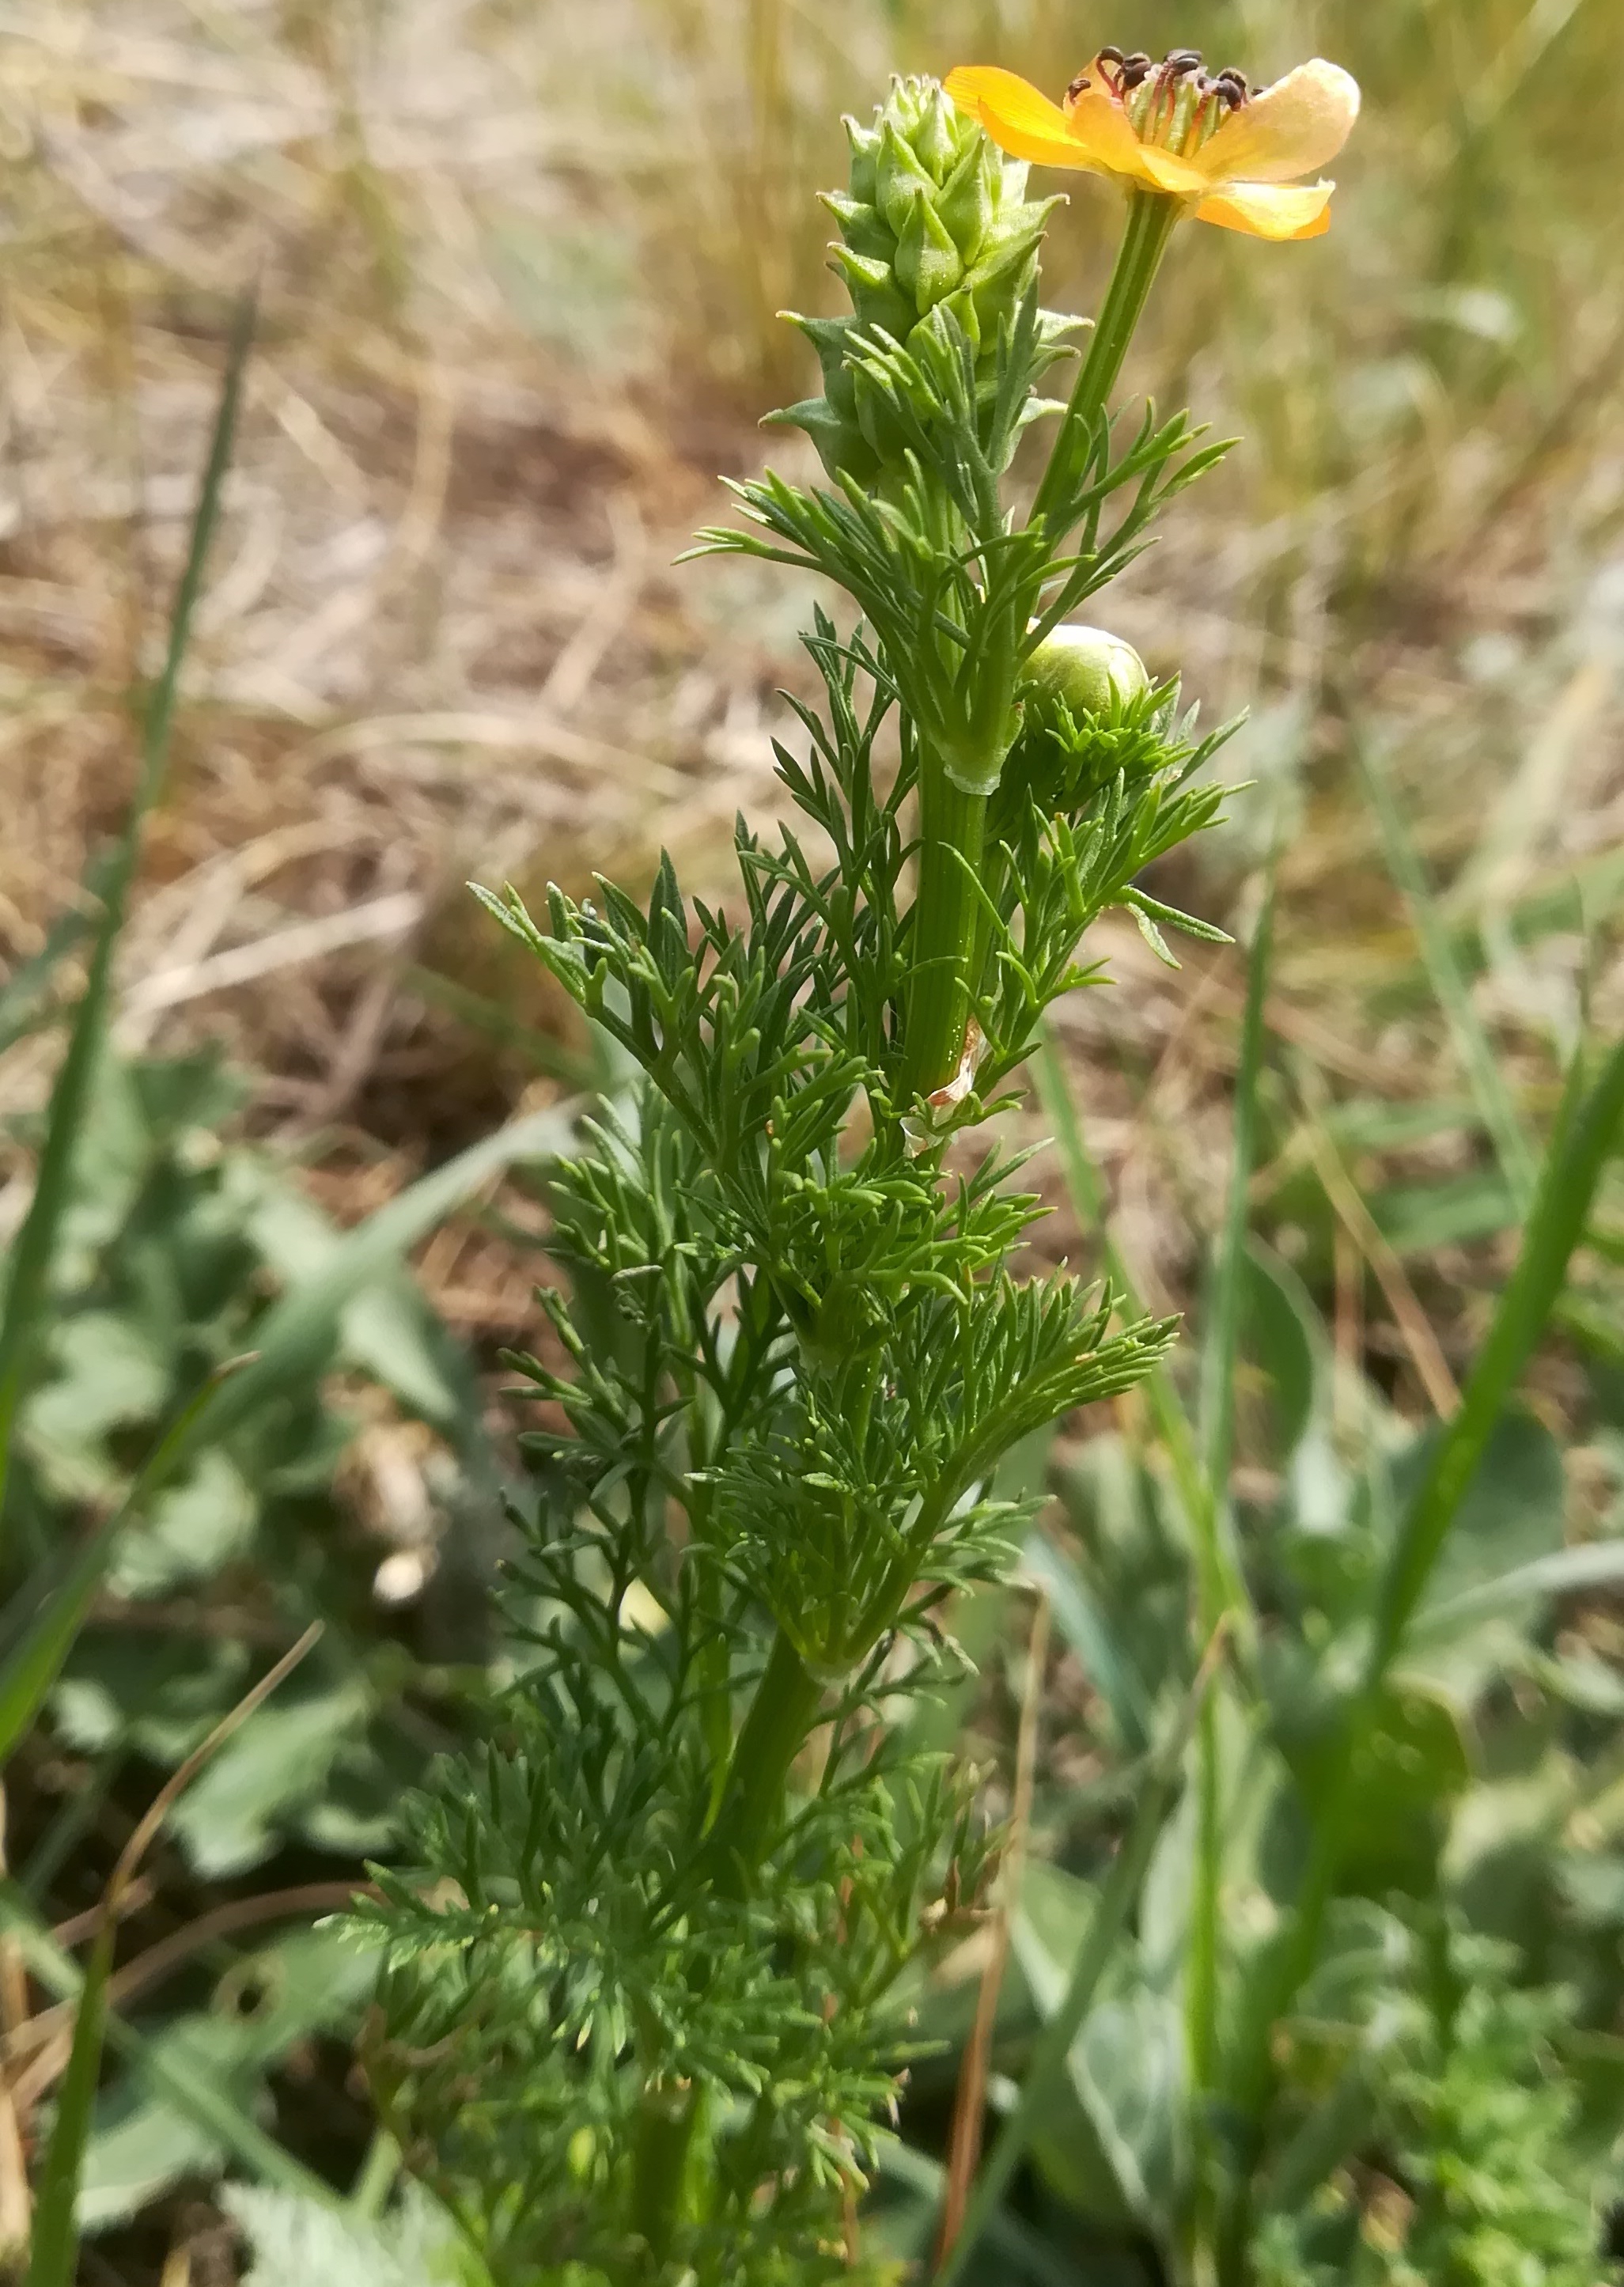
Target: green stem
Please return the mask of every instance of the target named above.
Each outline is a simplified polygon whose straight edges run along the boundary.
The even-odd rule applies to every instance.
[[[960,1070],[985,945],[974,878],[982,866],[988,796],[966,793],[949,779],[941,759],[926,752],[920,767],[920,871],[907,1005],[904,1095],[926,1096],[954,1081]],[[1034,515],[1050,513],[1069,496],[1096,421],[1109,399],[1184,202],[1161,193],[1135,192],[1129,199],[1128,221],[1110,283],[1034,503]],[[1008,705],[988,709],[988,720],[1004,721]]]
[[[790,1769],[815,1720],[823,1689],[807,1669],[788,1636],[780,1629],[734,1747],[722,1808],[710,1834],[708,1864],[718,1894],[740,1899],[745,1895],[750,1877],[774,1836]]]
[[[1184,210],[1184,202],[1163,193],[1137,190],[1129,194],[1128,219],[1107,291],[1034,504],[1033,516],[1050,514],[1069,491],[1095,422],[1107,404],[1173,229]]]
[[[920,871],[907,1013],[905,1094],[927,1096],[955,1079],[963,1055],[972,993],[978,981],[971,974],[978,933],[978,909],[974,876],[979,868],[985,843],[987,796],[967,794],[952,783],[940,762],[928,754],[922,757],[920,784]]]
[[[733,1748],[720,1811],[712,1827],[702,1864],[719,1895],[741,1901],[747,1894],[752,1874],[774,1837],[790,1769],[817,1717],[823,1690],[780,1628]],[[692,2149],[701,2124],[701,2102],[697,2089],[648,2086],[640,2100],[631,2206],[636,2227],[660,2264],[669,2253],[685,2204]]]

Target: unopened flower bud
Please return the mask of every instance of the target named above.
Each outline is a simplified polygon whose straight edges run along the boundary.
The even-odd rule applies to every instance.
[[[823,197],[841,232],[832,263],[851,293],[854,314],[846,319],[796,321],[813,342],[823,372],[824,394],[768,417],[811,434],[828,471],[871,485],[888,466],[900,467],[904,445],[893,415],[870,382],[845,366],[845,337],[883,332],[906,347],[922,326],[940,332],[939,309],[962,329],[975,360],[978,394],[992,400],[1001,328],[1011,325],[1036,276],[1038,249],[1052,201],[1026,201],[1026,163],[1003,155],[970,115],[958,109],[934,80],[899,78],[870,129],[846,122],[852,156],[847,190]],[[1045,320],[1034,373],[1063,350],[1063,321]]]
[[[1074,716],[1110,715],[1150,688],[1150,677],[1139,653],[1121,637],[1087,625],[1064,624],[1054,629],[1035,649],[1022,669],[1021,695],[1030,702],[1063,701]]]

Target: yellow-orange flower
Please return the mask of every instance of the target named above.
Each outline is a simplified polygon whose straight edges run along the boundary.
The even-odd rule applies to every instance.
[[[1320,59],[1303,64],[1268,88],[1253,92],[1238,71],[1208,76],[1192,51],[1176,51],[1160,64],[1105,48],[1072,83],[1062,107],[1014,73],[991,67],[959,67],[944,83],[948,93],[1007,153],[1041,164],[1105,173],[1131,187],[1179,197],[1199,219],[1272,241],[1316,237],[1328,228],[1332,182],[1300,184],[1292,179],[1324,166],[1343,146],[1359,112],[1359,90],[1349,73]]]

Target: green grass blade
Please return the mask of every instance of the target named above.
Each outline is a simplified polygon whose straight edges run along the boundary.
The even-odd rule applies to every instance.
[[[1220,1517],[1225,1509],[1233,1444],[1233,1389],[1248,1230],[1248,1196],[1256,1153],[1258,1091],[1265,1033],[1264,1013],[1272,947],[1275,882],[1270,873],[1248,957],[1248,983],[1234,1096],[1232,1162],[1224,1225],[1212,1278],[1201,1355],[1201,1434],[1209,1498]],[[1216,1625],[1220,1608],[1210,1607],[1202,1613],[1207,1631]],[[1217,1559],[1214,1551],[1212,1592],[1217,1590]]]
[[[325,1369],[343,1310],[353,1298],[393,1266],[487,1178],[514,1161],[556,1158],[573,1135],[573,1112],[567,1105],[550,1107],[511,1122],[423,1178],[345,1237],[320,1273],[289,1291],[265,1316],[257,1331],[259,1347],[248,1359],[206,1384],[162,1441],[113,1517],[89,1537],[0,1666],[0,1763],[10,1755],[58,1675],[111,1560],[121,1531],[205,1444],[219,1441],[247,1413],[280,1390],[306,1386]]]
[[[77,2273],[79,2236],[75,2213],[79,2182],[91,2125],[102,2055],[115,1924],[110,1915],[98,1934],[80,1994],[70,2057],[59,2097],[57,2113],[41,2177],[33,2229],[27,2287],[72,2287]]]
[[[16,1239],[0,1326],[0,1516],[3,1521],[12,1432],[28,1366],[39,1349],[38,1333],[59,1224],[67,1203],[71,1168],[89,1103],[91,1080],[106,1029],[114,957],[140,852],[143,827],[162,787],[179,679],[228,468],[253,324],[254,303],[246,296],[238,306],[210,451],[193,521],[188,553],[173,607],[165,664],[145,711],[140,777],[127,818],[101,877],[102,907],[84,988],[52,1094],[32,1200]]]
[[[1107,1277],[1129,1318],[1144,1314],[1129,1270],[1114,1243],[1105,1217],[1104,1192],[1052,1030],[1046,1025],[1033,1061],[1039,1097],[1055,1132],[1055,1142],[1075,1214],[1085,1231],[1097,1232]],[[1182,1503],[1189,1514],[1205,1495],[1200,1464],[1192,1427],[1167,1369],[1158,1363],[1143,1383],[1158,1431],[1168,1453]]]
[[[1224,1227],[1214,1265],[1201,1353],[1201,1420],[1205,1500],[1193,1515],[1199,1569],[1200,1618],[1203,1635],[1210,1635],[1226,1612],[1243,1613],[1250,1609],[1234,1541],[1229,1489],[1233,1451],[1234,1384],[1248,1233],[1249,1191],[1256,1147],[1257,1104],[1265,1037],[1264,1009],[1272,950],[1275,886],[1271,867],[1248,956],[1247,988],[1234,1093],[1232,1162]],[[1196,1837],[1184,1995],[1184,2025],[1192,2087],[1200,2092],[1211,2090],[1216,2068],[1224,1838],[1220,1802],[1221,1776],[1216,1703],[1209,1697],[1201,1709],[1196,1760]],[[1202,2107],[1198,2109],[1198,2147],[1203,2195],[1215,2165]]]
[[[1617,1144],[1624,1103],[1624,1044],[1623,1039],[1612,1049],[1589,1092],[1583,1092],[1577,1058],[1532,1206],[1523,1248],[1464,1389],[1461,1407],[1440,1438],[1401,1526],[1382,1592],[1371,1659],[1371,1675],[1378,1683],[1401,1642],[1495,1422],[1551,1317],[1563,1288],[1569,1260],[1583,1234],[1596,1186]]]
[[[1421,858],[1391,791],[1382,764],[1362,738],[1352,736],[1352,751],[1382,835],[1389,867],[1408,906],[1431,986],[1445,1015],[1478,1114],[1492,1142],[1500,1168],[1520,1209],[1525,1212],[1533,1199],[1540,1176],[1536,1157],[1491,1044],[1481,1025]]]
[[[1240,2104],[1256,2120],[1263,2115],[1272,2083],[1268,2027],[1287,2014],[1314,1964],[1341,1858],[1341,1824],[1357,1750],[1493,1428],[1553,1314],[1573,1250],[1581,1238],[1596,1186],[1617,1144],[1624,1105],[1623,1039],[1612,1050],[1587,1093],[1576,1056],[1545,1161],[1521,1254],[1468,1381],[1460,1407],[1438,1441],[1422,1480],[1405,1514],[1385,1578],[1362,1689],[1346,1722],[1334,1769],[1310,1804],[1313,1824],[1308,1859],[1267,2011],[1260,2017],[1260,2036],[1237,2077]]]
[[[1215,1668],[1218,1644],[1215,1642],[1170,1730],[1152,1761],[1131,1825],[1101,1889],[1064,1998],[1035,2042],[1018,2104],[1006,2117],[973,2185],[961,2232],[938,2268],[933,2287],[952,2287],[992,2223],[1057,2082],[1066,2070],[1068,2055],[1117,1944],[1131,1916],[1178,1786],[1181,1767]]]

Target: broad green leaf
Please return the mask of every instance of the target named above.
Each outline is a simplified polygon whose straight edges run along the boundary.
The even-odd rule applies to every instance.
[[[204,1449],[225,1439],[271,1398],[307,1390],[329,1359],[343,1310],[352,1299],[396,1266],[408,1251],[488,1177],[516,1160],[555,1159],[573,1131],[570,1107],[557,1107],[519,1118],[425,1176],[343,1238],[314,1275],[289,1292],[264,1316],[256,1331],[257,1349],[236,1373],[209,1383],[178,1420],[134,1483],[120,1511],[83,1543],[66,1578],[50,1589],[35,1588],[36,1615],[0,1666],[0,1761],[10,1754],[52,1683],[131,1519],[148,1511],[154,1495]]]
[[[82,1503],[119,1497],[125,1477],[106,1449],[108,1431],[159,1418],[170,1400],[171,1361],[126,1314],[89,1310],[61,1320],[50,1345],[59,1370],[37,1388],[23,1407],[19,1428],[46,1489],[61,1500]]]
[[[1403,1258],[1430,1254],[1445,1247],[1478,1243],[1518,1226],[1521,1213],[1517,1197],[1499,1171],[1489,1169],[1428,1183],[1390,1186],[1372,1192],[1367,1201],[1374,1222],[1396,1254]]]
[[[58,1676],[102,1582],[124,1525],[143,1512],[154,1493],[170,1479],[190,1424],[205,1411],[216,1385],[211,1381],[200,1391],[147,1460],[118,1510],[84,1538],[64,1574],[44,1591],[0,1665],[0,1766],[9,1759]],[[28,1602],[28,1589],[18,1601]]]
[[[1552,1598],[1589,1587],[1614,1587],[1624,1581],[1624,1538],[1564,1548],[1448,1597],[1428,1602],[1417,1615],[1406,1636],[1406,1652],[1421,1651],[1448,1644],[1465,1630]],[[1612,1712],[1611,1697],[1604,1712]]]
[[[123,2059],[138,2082],[154,2100],[165,2101],[218,2141],[231,2158],[261,2180],[326,2204],[337,2203],[331,2188],[261,2129],[217,2074],[194,2057],[162,2053],[140,2032],[110,2011],[106,2021],[106,2046]],[[13,1938],[32,1976],[52,1998],[77,2002],[84,1980],[75,1961],[59,1944],[15,1883],[0,1877],[0,1926]]]
[[[1149,1739],[1149,1703],[1134,1669],[1119,1656],[1113,1624],[1093,1593],[1080,1567],[1043,1534],[1035,1531],[1029,1536],[1023,1548],[1023,1571],[1044,1587],[1058,1634],[1077,1657],[1090,1684],[1106,1702],[1124,1746],[1130,1753],[1143,1752]]]
[[[230,1456],[217,1448],[204,1450],[184,1477],[153,1500],[147,1517],[135,1519],[120,1539],[109,1569],[109,1586],[116,1594],[133,1598],[152,1597],[210,1576],[250,1547],[259,1512],[253,1491]]]
[[[1452,1529],[1428,1581],[1423,1613],[1477,1589],[1490,1587],[1517,1571],[1563,1552],[1566,1491],[1561,1451],[1548,1428],[1526,1413],[1509,1409],[1492,1425],[1477,1467],[1461,1493]],[[1395,1468],[1395,1491],[1406,1498],[1429,1457],[1430,1439]]]
[[[1558,1586],[1567,1560],[1581,1552],[1564,1550],[1565,1484],[1560,1449],[1543,1425],[1521,1412],[1509,1412],[1493,1428],[1482,1458],[1462,1496],[1453,1525],[1398,1658],[1405,1675],[1428,1680],[1464,1707],[1471,1706],[1495,1679],[1520,1665],[1525,1640],[1517,1619],[1536,1615],[1547,1566],[1556,1564],[1557,1575],[1545,1595]],[[1401,1502],[1420,1479],[1440,1433],[1434,1432],[1417,1441],[1395,1468],[1395,1490]]]
[[[1336,1811],[1338,1887],[1380,1900],[1393,1889],[1422,1895],[1430,1889],[1452,1802],[1470,1783],[1470,1765],[1455,1714],[1444,1699],[1416,1685],[1394,1682],[1386,1685],[1361,1724]],[[1345,1700],[1335,1697],[1325,1703],[1323,1727],[1309,1736],[1279,1736],[1306,1804],[1327,1802],[1344,1747]]]
[[[375,2220],[344,2212],[268,2187],[230,2185],[221,2194],[222,2204],[242,2231],[250,2257],[242,2287],[491,2287],[490,2276],[451,2219],[418,2186],[410,2186],[394,2212]]]
[[[884,2138],[878,2155],[878,2185],[864,2206],[863,2243],[865,2251],[918,2264],[930,2255],[941,2211],[947,2172],[939,2159],[894,2138]],[[972,2262],[965,2276],[976,2287],[993,2281],[1030,2283],[1030,2287],[1076,2287],[1074,2271],[1033,2228],[1016,2216],[994,2216],[982,2236],[981,2259]],[[1119,2287],[1114,2265],[1101,2265],[1097,2287]],[[279,2280],[266,2287],[282,2287]]]
[[[1455,1805],[1440,1872],[1445,1895],[1479,1929],[1523,1945],[1549,1945],[1557,1896],[1555,1887],[1556,1857],[1565,1829],[1580,1800],[1580,1777],[1570,1757],[1555,1745],[1530,1768],[1477,1784]]]
[[[358,1745],[371,1704],[365,1684],[357,1681],[301,1702],[284,1699],[257,1712],[220,1750],[177,1805],[168,1823],[199,1873],[214,1879],[241,1872],[267,1856],[289,1814],[321,1792],[337,1759]]]
[[[227,2089],[246,2113],[263,2102],[264,2074],[313,2033],[347,2033],[374,1982],[374,1964],[337,1928],[296,1929],[285,1939],[247,1956],[218,1980],[211,2009],[177,2018],[151,2038],[150,2056],[170,2071],[206,2078]],[[216,2174],[229,2156],[229,2145],[196,2117],[145,2083],[129,2077],[99,2104],[85,2154],[80,2202],[80,2220],[88,2228],[105,2226],[134,2215],[182,2177]]]

